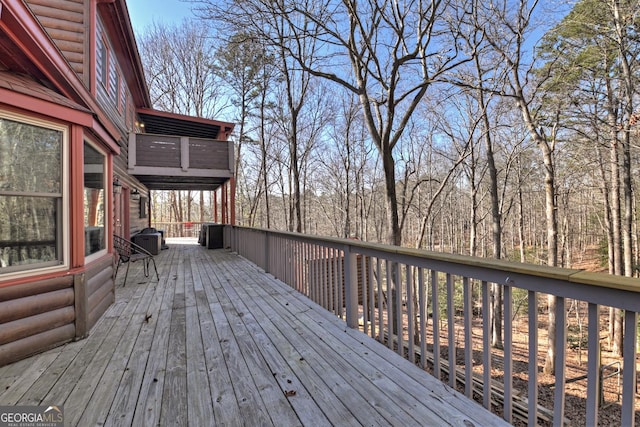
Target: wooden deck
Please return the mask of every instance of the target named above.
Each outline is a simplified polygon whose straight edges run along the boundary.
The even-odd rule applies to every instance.
[[[191,240],[183,244],[169,240],[170,248],[157,257],[160,282],[142,277],[141,266],[132,265],[127,285],[122,287],[124,272],[118,274],[116,301],[86,339],[68,344],[22,361],[0,368],[0,405],[64,405],[65,426],[117,425],[186,425],[307,426],[340,425],[471,426],[507,425],[503,421],[440,382],[366,335],[347,328],[344,322],[242,258],[225,250],[207,250]]]

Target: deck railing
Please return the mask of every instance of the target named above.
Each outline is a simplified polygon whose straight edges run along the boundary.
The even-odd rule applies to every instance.
[[[581,415],[588,425],[597,425],[602,403],[602,386],[607,377],[601,358],[601,341],[606,323],[600,319],[608,306],[624,312],[624,340],[622,360],[619,423],[625,426],[633,426],[636,417],[638,320],[640,308],[640,280],[603,274],[410,249],[351,240],[317,237],[292,233],[227,226],[225,230],[225,245],[345,320],[349,327],[359,329],[384,343],[405,357],[431,371],[433,375],[481,402],[490,411],[495,404],[500,406],[505,420],[512,422],[514,417],[525,418],[530,426],[544,420],[559,426],[569,421],[565,417],[565,401],[570,381],[586,380],[586,413]],[[587,330],[586,339],[587,358],[586,375],[568,379],[565,370],[569,348],[567,344],[567,311],[570,302],[572,307],[582,307]],[[539,322],[543,294],[556,296],[556,326],[555,383],[544,386],[538,384],[540,366],[544,357],[546,338]],[[504,350],[491,348],[490,316],[493,283],[501,286],[504,299],[503,311]],[[553,403],[539,398],[542,386],[553,393]],[[523,328],[528,340],[514,343],[514,332]],[[514,372],[514,356],[518,357],[518,367],[524,362],[527,366]],[[524,369],[528,378],[513,383]],[[522,323],[516,320],[516,314],[525,310]],[[503,375],[491,375],[494,367]]]
[[[168,222],[152,221],[152,227],[159,229],[164,231],[164,238],[187,237],[199,237],[200,232],[203,224],[208,224],[209,222],[192,221],[182,222]]]
[[[131,133],[129,137],[128,154],[128,169],[132,174],[149,175],[153,174],[183,176],[191,174],[195,176],[207,176],[211,174],[224,177],[231,176],[230,172],[233,167],[233,141],[218,140],[140,133]]]

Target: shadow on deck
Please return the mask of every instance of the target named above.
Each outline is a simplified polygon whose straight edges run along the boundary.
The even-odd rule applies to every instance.
[[[503,421],[366,335],[348,328],[344,322],[246,260],[226,250],[207,250],[190,240],[169,240],[170,249],[156,257],[161,281],[143,277],[141,266],[132,265],[127,285],[122,288],[123,273],[117,278],[116,301],[94,328],[88,338],[0,368],[0,405],[64,405],[65,425],[245,425],[249,426],[332,425],[507,425]]]

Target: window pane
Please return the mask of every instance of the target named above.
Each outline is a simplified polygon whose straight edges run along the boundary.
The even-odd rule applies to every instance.
[[[113,55],[109,55],[109,83],[108,90],[110,98],[113,100],[115,105],[117,106],[118,99],[118,95],[119,77],[117,71],[115,62],[115,58]]]
[[[61,194],[62,190],[61,185],[61,162],[62,132],[33,125],[17,122],[0,117],[0,191]]]
[[[11,267],[40,263],[47,263],[58,264],[61,259],[60,248],[58,241],[61,210],[59,206],[61,199],[45,197],[0,196],[0,273],[16,269]]]
[[[96,63],[97,81],[106,86],[106,57],[106,47],[100,33],[97,38],[96,59]]]
[[[89,144],[85,142],[84,147],[84,214],[85,236],[85,256],[98,252],[106,247],[105,240],[105,214],[106,210],[105,189],[105,160],[104,156]]]

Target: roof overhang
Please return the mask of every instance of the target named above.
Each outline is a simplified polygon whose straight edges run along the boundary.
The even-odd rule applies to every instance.
[[[96,119],[92,123],[98,123],[98,129],[93,129],[103,135],[103,141],[110,150],[115,153],[119,153],[119,147],[117,142],[121,137],[120,131],[111,121],[79,77],[71,67],[55,44],[44,30],[27,5],[22,1],[10,1],[0,3],[0,69],[25,74],[37,80],[40,85],[53,90],[73,103],[90,110]]]
[[[195,117],[149,109],[138,109],[138,114],[141,120],[144,125],[145,133],[164,135],[186,136],[195,138],[199,138],[221,140],[227,140],[234,128],[233,123],[219,121]]]

